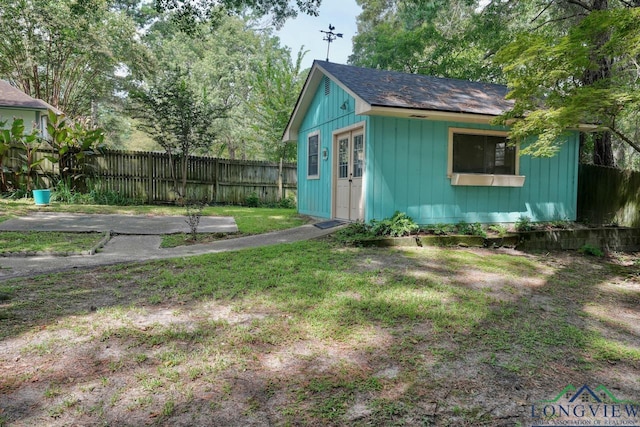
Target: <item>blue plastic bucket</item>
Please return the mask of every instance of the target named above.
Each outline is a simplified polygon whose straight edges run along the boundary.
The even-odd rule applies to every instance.
[[[38,190],[33,190],[33,194],[34,200],[36,205],[47,205],[50,203],[51,191],[50,189],[40,189]]]

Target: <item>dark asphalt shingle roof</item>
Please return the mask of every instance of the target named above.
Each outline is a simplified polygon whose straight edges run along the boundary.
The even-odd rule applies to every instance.
[[[26,108],[42,110],[48,110],[48,104],[40,100],[34,98],[26,94],[20,90],[12,86],[6,81],[0,79],[0,107],[17,108]]]
[[[513,102],[505,99],[509,89],[502,85],[483,83],[382,70],[358,67],[333,63],[324,61],[316,61],[317,65],[321,67],[346,86],[359,97],[370,105],[375,106],[416,109],[420,110],[491,115],[499,115],[512,108]]]

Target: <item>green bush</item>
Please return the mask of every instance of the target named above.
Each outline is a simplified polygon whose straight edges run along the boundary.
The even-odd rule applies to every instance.
[[[435,235],[446,235],[455,231],[455,227],[451,224],[447,224],[439,223],[427,229],[429,231]]]
[[[418,231],[419,227],[411,217],[404,213],[396,211],[392,217],[384,219],[380,221],[372,220],[371,223],[373,234],[380,236],[388,236],[399,237],[412,234]]]
[[[465,235],[470,235],[471,233],[471,225],[464,221],[461,221],[456,224],[455,228],[456,228],[458,234]]]
[[[604,252],[599,248],[589,244],[585,244],[577,251],[579,252],[586,255],[590,255],[600,257],[604,256]]]
[[[504,237],[508,232],[508,231],[507,227],[501,224],[495,224],[488,227],[489,230],[496,233],[500,237]]]
[[[520,232],[525,231],[530,231],[533,229],[533,225],[530,218],[526,216],[521,215],[518,219],[515,224],[515,229]]]
[[[77,191],[65,180],[59,180],[55,185],[52,192],[52,200],[57,201],[62,203],[73,204],[92,204],[92,200],[88,194],[84,194]]]
[[[286,209],[295,209],[296,207],[296,201],[294,196],[290,195],[288,197],[281,199],[279,203],[278,202],[278,207]]]
[[[5,194],[2,195],[8,199],[12,200],[16,200],[28,197],[31,197],[31,193],[29,193],[23,188],[17,188]]]
[[[89,189],[87,193],[80,192],[72,188],[66,180],[61,180],[56,183],[52,193],[52,200],[64,203],[73,204],[93,204],[100,205],[127,206],[143,204],[142,201],[127,197],[116,191],[110,190],[105,188],[100,181],[92,182],[86,182]]]
[[[345,244],[356,244],[360,241],[370,239],[377,236],[386,236],[399,237],[409,235],[415,233],[419,230],[419,226],[413,221],[413,219],[404,213],[396,211],[393,216],[379,221],[373,220],[368,224],[361,222],[352,223],[338,231],[333,235],[337,240]]]
[[[339,230],[334,234],[334,238],[341,243],[351,245],[358,244],[360,241],[369,239],[375,237],[375,234],[372,230],[372,226],[359,221],[350,224],[343,228]]]
[[[485,231],[482,226],[479,222],[477,222],[470,225],[470,232],[469,234],[473,236],[478,236],[486,238],[487,236]]]
[[[464,221],[461,221],[456,224],[457,233],[462,235],[466,235],[486,237],[486,233],[479,222],[474,223],[470,224]]]
[[[259,207],[260,205],[260,200],[256,192],[252,192],[252,193],[248,195],[245,199],[245,205],[249,207]]]
[[[93,204],[102,205],[127,206],[139,204],[143,204],[134,199],[126,197],[118,192],[111,190],[97,188],[90,191],[88,195]]]

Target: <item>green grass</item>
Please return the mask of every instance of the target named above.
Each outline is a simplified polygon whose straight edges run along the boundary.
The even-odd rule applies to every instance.
[[[634,311],[640,296],[637,267],[576,255],[554,258],[541,255],[511,255],[489,251],[427,248],[407,251],[369,248],[343,248],[326,239],[135,265],[120,265],[88,271],[1,282],[0,313],[4,313],[0,339],[27,338],[15,350],[24,372],[8,372],[0,387],[6,394],[27,386],[34,374],[50,399],[32,410],[35,416],[52,411],[70,423],[82,403],[61,406],[56,398],[73,395],[73,402],[95,402],[84,411],[83,423],[95,423],[115,409],[146,419],[151,412],[168,425],[181,413],[201,414],[213,423],[219,414],[231,412],[248,424],[266,411],[277,425],[416,425],[491,425],[496,421],[490,408],[520,399],[528,405],[530,396],[544,397],[571,382],[589,383],[591,372],[598,372],[598,381],[626,395],[637,393],[637,382],[621,382],[612,369],[637,377],[640,348],[634,329],[615,314]],[[59,381],[72,375],[63,364],[41,369],[42,359],[55,360],[77,350],[87,370],[74,375],[73,383]],[[515,424],[528,423],[518,409],[504,409]],[[606,305],[617,309],[592,315],[587,308]],[[354,407],[363,412],[352,420]],[[95,407],[98,395],[105,403]],[[12,423],[13,413],[3,414]],[[488,408],[477,403],[490,400]]]
[[[208,207],[203,210],[203,215],[214,216],[233,216],[238,227],[238,233],[229,234],[217,233],[206,233],[198,234],[196,241],[193,241],[190,233],[181,233],[162,236],[161,248],[168,248],[188,244],[213,242],[218,240],[239,237],[249,235],[259,234],[291,228],[305,224],[308,219],[298,215],[295,210],[291,209],[273,208],[253,208],[234,206],[227,207]]]
[[[0,231],[0,253],[5,254],[20,252],[36,252],[59,253],[75,253],[89,250],[94,247],[104,238],[104,234],[100,233],[73,233],[51,232],[18,232]]]

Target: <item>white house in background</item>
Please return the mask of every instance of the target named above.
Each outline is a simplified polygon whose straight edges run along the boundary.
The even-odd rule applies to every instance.
[[[62,114],[59,110],[44,101],[31,97],[13,86],[4,80],[0,80],[0,122],[6,121],[6,127],[10,126],[14,119],[19,118],[23,118],[27,133],[35,126],[43,131],[43,136],[46,136],[47,120],[48,110],[52,110],[58,114]]]

